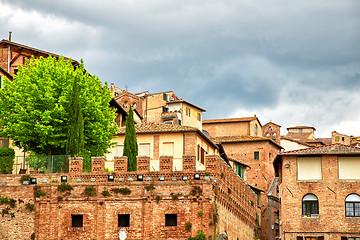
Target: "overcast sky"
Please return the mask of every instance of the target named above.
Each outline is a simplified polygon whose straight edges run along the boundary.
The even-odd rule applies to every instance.
[[[360,1],[356,0],[256,0],[75,0],[50,1],[46,0],[0,0],[0,39],[7,39],[9,30],[13,32],[12,41],[75,59],[83,59],[87,70],[104,82],[113,83],[122,89],[128,86],[128,91],[134,93],[147,90],[152,93],[173,90],[179,97],[207,110],[203,119],[257,116],[263,125],[270,121],[282,125],[282,134],[286,134],[286,128],[299,125],[315,126],[317,137],[330,137],[332,130],[345,134],[360,136]]]

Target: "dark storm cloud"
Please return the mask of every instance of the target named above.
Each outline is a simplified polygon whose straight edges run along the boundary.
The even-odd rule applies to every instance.
[[[75,1],[17,0],[2,0],[0,6],[8,11],[0,11],[0,28],[4,39],[9,30],[14,31],[14,41],[77,59],[83,58],[87,69],[93,74],[98,75],[102,81],[112,82],[121,88],[128,86],[129,91],[138,92],[146,90],[153,92],[172,90],[179,96],[207,110],[205,118],[239,117],[256,114],[264,124],[271,119],[286,128],[291,125],[317,125],[318,132],[327,137],[331,130],[360,135],[360,129],[348,119],[359,119],[360,65],[360,15],[360,3],[355,0],[333,1],[263,1],[221,0],[176,1],[169,0],[99,1],[79,0]],[[356,132],[344,132],[350,129]]]

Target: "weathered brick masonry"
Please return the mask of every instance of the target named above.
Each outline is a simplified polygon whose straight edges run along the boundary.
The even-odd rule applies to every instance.
[[[184,156],[189,167],[184,171],[149,172],[132,172],[120,171],[111,173],[114,177],[114,181],[108,181],[108,173],[103,172],[99,169],[92,173],[79,173],[76,168],[68,174],[39,174],[30,176],[37,179],[37,185],[21,185],[20,176],[8,175],[0,175],[1,181],[7,183],[0,188],[1,196],[13,197],[17,200],[21,198],[25,203],[18,205],[19,212],[15,212],[15,217],[5,216],[1,219],[0,232],[2,239],[28,239],[34,231],[37,239],[117,239],[120,228],[125,228],[128,232],[128,239],[184,239],[197,234],[198,230],[202,230],[208,238],[226,230],[230,239],[253,239],[256,215],[256,196],[245,183],[219,156],[206,156],[206,171],[189,171],[195,168],[194,156]],[[57,189],[61,182],[61,176],[67,176],[67,181],[74,188],[69,192],[61,192]],[[166,214],[176,214],[177,221],[176,226],[166,226],[165,222]],[[83,227],[72,227],[72,215],[83,215]],[[129,216],[129,227],[118,227],[118,214],[122,216]],[[91,186],[96,189],[97,196],[88,196],[84,194],[85,188]],[[127,188],[132,191],[128,196],[113,192],[115,188]],[[24,205],[28,202],[35,202],[35,211],[31,213]],[[96,158],[94,166],[103,168],[102,159]],[[34,191],[44,192],[41,196],[34,199]],[[126,163],[125,158],[115,159],[122,165]],[[199,173],[200,180],[194,180],[194,173]],[[144,181],[137,181],[138,174],[142,174]],[[102,191],[108,191],[110,196],[103,196]],[[146,159],[142,159],[142,167],[146,166]],[[159,180],[160,175],[164,177],[164,181]],[[80,164],[70,163],[72,167]],[[189,180],[182,180],[185,175]],[[153,185],[153,190],[148,186]],[[0,205],[3,210],[5,205]]]

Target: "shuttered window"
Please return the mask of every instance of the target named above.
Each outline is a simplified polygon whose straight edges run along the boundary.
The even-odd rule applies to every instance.
[[[150,156],[150,143],[140,143],[139,146],[139,156]]]
[[[162,155],[167,156],[174,156],[174,142],[165,142],[164,141],[162,150]]]
[[[301,157],[297,158],[297,168],[298,180],[315,180],[322,179],[321,161],[321,157]]]
[[[360,179],[360,157],[339,157],[338,160],[339,175],[339,179]]]

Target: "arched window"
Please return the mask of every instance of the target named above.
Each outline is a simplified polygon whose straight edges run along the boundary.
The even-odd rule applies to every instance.
[[[256,123],[254,127],[255,136],[259,135],[258,134],[258,127]]]
[[[348,195],[345,200],[345,213],[346,217],[360,217],[360,196],[357,194],[353,194],[355,193]]]
[[[314,215],[318,216],[319,212],[318,199],[314,194],[307,194],[303,197],[302,202],[302,215],[305,216],[315,217]]]

